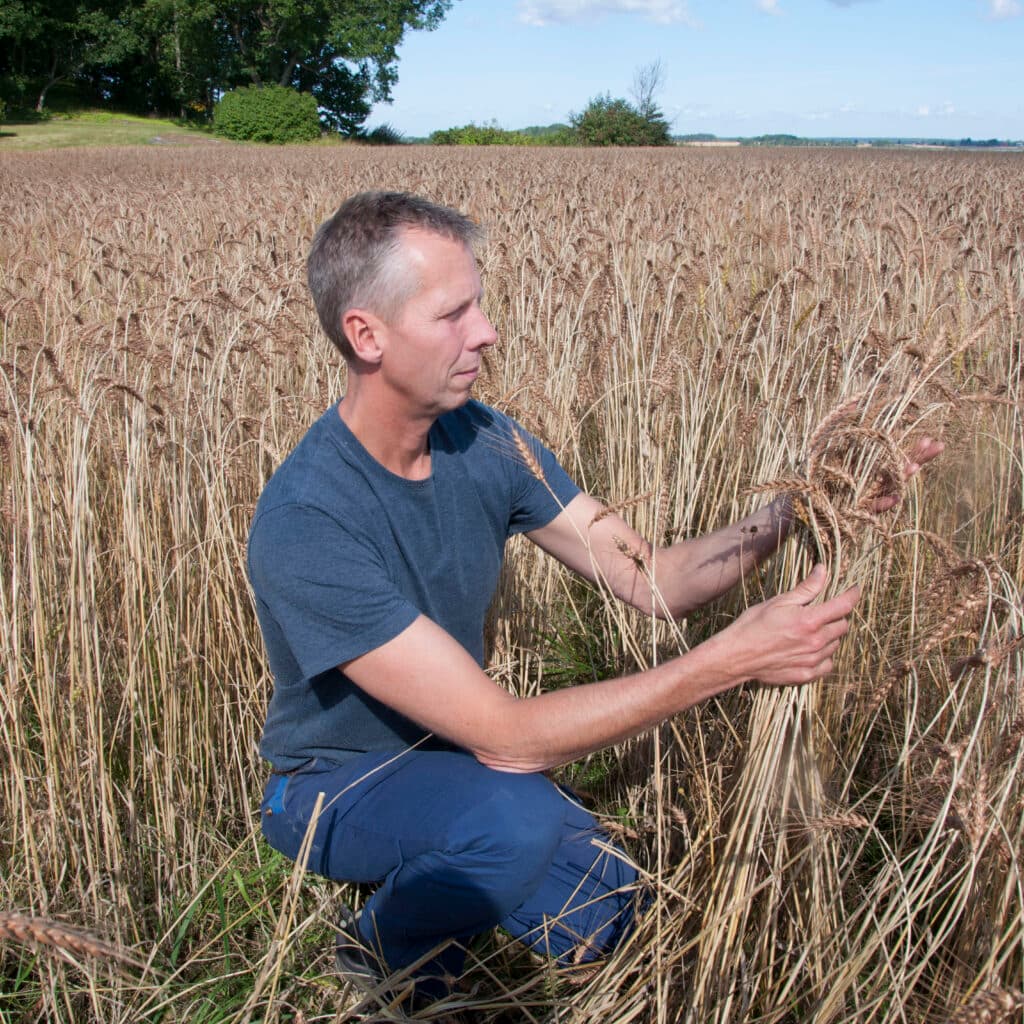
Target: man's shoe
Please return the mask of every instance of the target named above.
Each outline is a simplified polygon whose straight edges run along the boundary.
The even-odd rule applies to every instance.
[[[392,982],[386,967],[360,937],[358,927],[360,914],[343,905],[340,909],[335,944],[335,963],[339,976],[359,989],[365,997],[362,1006],[387,1006],[390,1014],[387,1018],[372,1016],[365,1019],[369,1022],[403,1019],[394,1015],[400,1008],[406,1013],[427,1010],[434,1005],[435,1000],[416,991],[415,981],[409,977],[400,977]],[[462,1024],[469,1019],[456,1013],[428,1017],[435,1024]]]
[[[335,942],[335,965],[339,974],[363,988],[375,988],[384,980],[387,974],[377,957],[363,943],[359,935],[358,926],[359,915],[346,906],[341,906]]]

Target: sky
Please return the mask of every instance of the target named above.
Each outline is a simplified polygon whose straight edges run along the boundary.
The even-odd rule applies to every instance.
[[[665,83],[656,98],[676,134],[704,132],[724,137],[782,133],[804,136],[1024,139],[1024,0],[456,0],[436,31],[408,33],[399,50],[398,80],[391,104],[376,104],[367,125],[389,124],[408,136],[425,136],[435,129],[493,122],[507,129],[565,121],[599,93],[628,98],[636,71],[660,59]]]

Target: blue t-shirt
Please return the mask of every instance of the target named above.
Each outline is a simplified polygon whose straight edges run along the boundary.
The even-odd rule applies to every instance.
[[[279,771],[291,770],[317,756],[343,762],[365,751],[399,750],[424,738],[425,730],[360,690],[336,667],[395,638],[423,613],[450,634],[483,666],[483,622],[498,581],[506,538],[547,525],[579,491],[551,453],[507,416],[475,401],[440,417],[430,430],[431,476],[415,482],[388,472],[366,450],[332,407],[314,424],[268,482],[257,505],[249,538],[248,565],[258,616],[275,682],[260,752]],[[540,463],[546,482],[536,479],[514,444],[517,431]]]

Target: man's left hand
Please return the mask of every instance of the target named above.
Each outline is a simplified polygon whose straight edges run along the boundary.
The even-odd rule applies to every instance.
[[[910,454],[906,458],[903,468],[903,480],[907,481],[920,471],[927,464],[944,451],[945,447],[944,443],[940,440],[925,436],[918,440]],[[868,507],[870,511],[877,514],[887,511],[899,504],[900,499],[898,495],[884,495],[870,500]]]

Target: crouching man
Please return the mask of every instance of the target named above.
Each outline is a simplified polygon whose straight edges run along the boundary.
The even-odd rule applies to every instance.
[[[329,877],[376,886],[358,915],[346,920],[338,941],[341,966],[381,977],[411,966],[420,999],[441,996],[462,968],[466,940],[497,925],[539,952],[566,964],[601,959],[631,930],[636,910],[637,873],[591,818],[542,772],[638,734],[700,701],[752,679],[769,685],[807,683],[826,674],[859,595],[856,589],[814,606],[827,581],[820,567],[793,590],[749,609],[727,628],[688,653],[648,671],[518,700],[483,672],[483,628],[509,535],[520,532],[581,576],[604,579],[619,599],[650,613],[678,616],[722,594],[781,543],[790,528],[784,499],[732,526],[658,550],[652,559],[658,593],[619,544],[653,554],[649,545],[615,514],[594,520],[602,505],[579,490],[550,453],[508,417],[470,398],[483,355],[498,339],[481,306],[482,288],[474,252],[478,228],[462,214],[410,195],[374,192],[351,197],[317,232],[308,262],[309,283],[323,328],[348,363],[348,391],[308,431],[270,480],[258,503],[249,540],[249,572],[275,684],[260,751],[273,766],[262,804],[263,831],[271,845],[296,858],[322,795],[308,859],[308,869]]]

